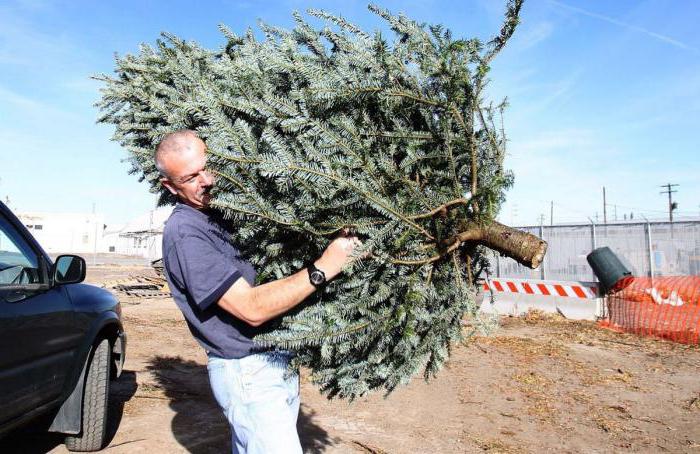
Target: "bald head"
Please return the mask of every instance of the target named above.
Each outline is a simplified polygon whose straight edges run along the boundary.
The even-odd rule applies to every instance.
[[[160,183],[182,202],[196,209],[202,209],[209,205],[211,198],[211,192],[214,182],[214,178],[206,168],[206,145],[192,130],[182,130],[166,135],[157,148],[155,156],[156,165],[161,175]]]
[[[180,130],[166,135],[157,147],[155,155],[155,165],[162,177],[170,177],[168,165],[171,158],[181,155],[186,152],[202,147],[204,144],[194,131],[190,130]]]

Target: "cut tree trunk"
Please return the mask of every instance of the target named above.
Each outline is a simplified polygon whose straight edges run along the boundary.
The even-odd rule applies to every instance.
[[[467,224],[467,229],[444,242],[450,245],[471,241],[485,246],[503,254],[530,268],[535,269],[541,264],[547,249],[547,242],[531,234],[502,224],[492,220],[489,224]]]

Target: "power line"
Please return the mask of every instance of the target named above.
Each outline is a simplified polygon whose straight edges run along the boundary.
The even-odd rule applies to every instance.
[[[548,203],[550,210],[550,219],[553,217],[552,208],[556,209],[558,214],[557,218],[559,223],[577,222],[581,220],[590,218],[595,219],[596,224],[602,221],[601,211],[588,211],[584,209],[577,209],[568,204],[560,203],[556,201],[537,198],[533,198],[532,201],[542,205],[533,213],[541,212],[528,222],[533,222],[533,225],[545,224],[546,220],[545,207]],[[661,214],[667,214],[668,210],[651,209],[646,207],[625,205],[616,203],[606,203],[606,207],[611,209],[613,219],[615,208],[619,208],[633,211],[635,219],[639,216],[659,219]],[[520,222],[521,226],[523,220],[520,215],[521,207],[515,202],[510,214],[512,224]],[[698,217],[698,211],[684,210],[679,210],[677,206],[673,209],[673,214],[677,217]],[[506,219],[507,213],[500,213],[501,219]]]
[[[669,212],[666,210],[657,210],[645,208],[640,207],[617,204],[618,207],[623,208],[630,209],[634,210],[638,212],[655,213],[662,213],[666,214]],[[693,215],[696,213],[690,210],[684,211],[686,210],[679,210],[674,208],[674,213],[682,213],[686,215]],[[611,203],[609,206],[613,206]]]

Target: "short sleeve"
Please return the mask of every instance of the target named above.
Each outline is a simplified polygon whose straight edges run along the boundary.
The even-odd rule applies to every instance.
[[[241,278],[241,273],[236,267],[215,245],[210,239],[200,235],[190,234],[182,237],[173,245],[179,264],[179,270],[182,275],[181,280],[186,291],[200,310],[205,310],[213,303],[218,301],[237,279]]]

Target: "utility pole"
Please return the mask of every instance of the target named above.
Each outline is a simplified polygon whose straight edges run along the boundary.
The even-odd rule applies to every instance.
[[[678,192],[677,190],[672,190],[672,187],[676,187],[680,185],[675,184],[668,183],[668,184],[659,186],[666,189],[666,191],[661,191],[660,194],[668,194],[669,221],[672,223],[673,221],[673,212],[677,207],[677,203],[672,201],[672,194]]]
[[[606,190],[604,186],[603,187],[603,223],[606,224],[607,224],[607,211],[606,206],[607,208],[606,199]]]
[[[553,226],[553,201],[551,201],[550,204],[550,226]]]

